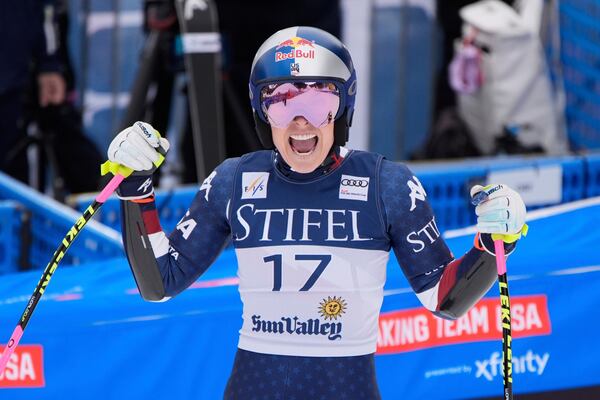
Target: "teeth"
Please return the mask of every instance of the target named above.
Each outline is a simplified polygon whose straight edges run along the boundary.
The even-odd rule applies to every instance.
[[[295,140],[308,140],[313,138],[317,136],[316,134],[296,134],[290,136]]]

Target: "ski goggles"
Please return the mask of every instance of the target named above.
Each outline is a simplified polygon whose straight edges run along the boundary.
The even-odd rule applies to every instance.
[[[304,117],[312,126],[319,127],[327,125],[335,119],[340,106],[340,92],[336,85],[330,82],[285,82],[287,83],[272,84],[262,87],[260,101],[261,107],[271,125],[280,128],[285,128],[298,116]]]

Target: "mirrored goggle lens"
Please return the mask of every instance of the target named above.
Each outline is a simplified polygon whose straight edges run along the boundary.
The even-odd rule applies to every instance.
[[[316,127],[322,127],[333,121],[338,111],[340,104],[339,90],[334,83],[303,82],[295,82],[269,85],[261,90],[261,106],[271,125],[281,128],[285,128],[298,116],[304,117],[309,123]]]

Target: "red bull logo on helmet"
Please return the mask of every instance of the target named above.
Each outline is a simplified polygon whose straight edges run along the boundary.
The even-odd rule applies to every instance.
[[[306,39],[297,36],[290,39],[284,41],[279,44],[276,48],[276,50],[278,50],[284,47],[292,47],[296,48],[304,46],[308,46],[312,48],[314,48],[313,43],[314,45],[314,41],[310,41]]]
[[[300,37],[293,37],[282,42],[277,46],[275,50],[279,50],[285,47],[290,47],[293,49],[287,52],[280,51],[276,51],[275,56],[275,61],[277,62],[297,58],[315,59],[314,42],[308,40]],[[302,49],[308,47],[308,50]]]
[[[295,47],[295,44],[293,40],[291,38],[280,43],[276,48],[276,50],[278,50],[284,47]]]

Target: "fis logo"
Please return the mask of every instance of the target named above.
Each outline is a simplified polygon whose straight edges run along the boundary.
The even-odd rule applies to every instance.
[[[265,172],[244,172],[242,175],[242,194],[241,199],[263,199],[267,198],[267,186],[269,177],[269,173]]]
[[[513,372],[517,374],[529,373],[533,373],[539,376],[542,375],[547,365],[550,355],[549,353],[543,353],[542,355],[535,353],[531,350],[528,350],[525,355],[518,357],[513,357]],[[501,377],[503,373],[502,368],[502,357],[500,352],[493,352],[488,359],[480,360],[475,360],[476,372],[475,378],[483,378],[491,382],[496,376]]]

